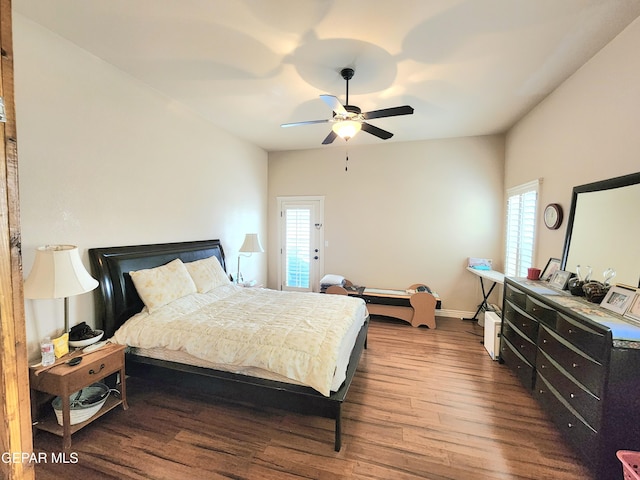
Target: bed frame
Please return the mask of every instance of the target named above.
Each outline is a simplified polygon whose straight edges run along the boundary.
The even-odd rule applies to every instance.
[[[199,390],[236,401],[273,407],[335,419],[335,451],[340,451],[342,442],[342,406],[366,344],[369,320],[367,320],[360,331],[350,358],[345,381],[339,390],[326,397],[311,388],[183,364],[144,357],[128,353],[126,358],[128,374],[160,378],[164,381],[182,381],[186,384],[196,385]],[[96,327],[104,330],[104,338],[110,338],[119,327],[129,318],[142,310],[144,304],[138,295],[129,273],[136,270],[157,267],[178,258],[185,262],[216,256],[226,271],[223,248],[219,240],[200,241],[100,248],[89,249],[89,255],[92,272],[99,282],[99,288],[95,290]]]

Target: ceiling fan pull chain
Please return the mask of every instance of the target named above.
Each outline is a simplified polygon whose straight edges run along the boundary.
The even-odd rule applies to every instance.
[[[348,147],[346,150],[345,170],[346,171],[348,171],[348,163],[349,159],[348,154]]]

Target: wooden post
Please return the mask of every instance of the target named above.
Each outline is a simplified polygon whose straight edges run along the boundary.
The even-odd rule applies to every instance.
[[[23,280],[21,256],[21,245],[16,125],[13,74],[13,57],[11,0],[0,0],[0,95],[4,100],[7,121],[0,125],[0,289],[0,455],[5,455],[0,463],[0,478],[11,480],[35,479],[34,465],[25,455],[33,454],[29,384],[23,292]]]

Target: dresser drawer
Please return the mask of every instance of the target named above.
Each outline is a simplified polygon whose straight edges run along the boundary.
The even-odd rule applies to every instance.
[[[514,304],[524,308],[526,307],[526,301],[527,295],[523,292],[515,288],[509,284],[505,284],[505,288],[504,297],[510,301]]]
[[[590,391],[597,397],[601,397],[605,374],[605,370],[602,365],[595,360],[589,357],[584,353],[546,328],[544,325],[540,327],[538,346],[562,368],[562,369]]]
[[[533,389],[534,379],[534,368],[532,364],[527,361],[507,339],[503,336],[501,340],[501,349],[500,353],[501,359],[516,375],[525,387],[529,390]]]
[[[536,381],[536,388],[533,394],[549,414],[560,431],[574,449],[580,452],[586,460],[593,461],[597,457],[597,453],[599,449],[599,439],[598,432],[582,421],[571,408],[566,405],[552,386],[541,373],[538,373]]]
[[[597,360],[603,362],[606,357],[610,341],[605,333],[594,329],[560,313],[558,313],[558,318],[556,330],[560,335]]]
[[[531,297],[527,297],[525,310],[534,318],[541,323],[546,325],[552,328],[555,328],[557,319],[557,315],[556,310],[552,309]]]
[[[516,350],[530,363],[534,366],[537,352],[537,346],[522,334],[509,320],[503,321],[502,336],[507,339]]]
[[[537,357],[536,369],[557,392],[594,430],[599,431],[601,423],[601,404],[600,399],[587,390],[581,385],[577,383],[563,372],[557,363],[552,360],[544,351],[539,351]],[[544,387],[540,385],[541,381],[538,377],[536,380],[536,391]]]
[[[508,301],[505,304],[505,309],[503,317],[510,322],[520,332],[534,343],[536,342],[539,322],[533,318],[515,305]]]

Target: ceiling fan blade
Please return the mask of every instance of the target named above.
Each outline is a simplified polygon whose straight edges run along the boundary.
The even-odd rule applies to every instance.
[[[289,127],[296,126],[313,124],[328,123],[329,120],[325,119],[326,120],[317,120],[309,121],[297,122],[281,124],[281,127],[285,127],[283,128]]]
[[[320,97],[336,114],[343,115],[347,115],[348,112],[335,96],[327,95],[320,95]]]
[[[361,126],[362,130],[367,132],[384,140],[391,138],[393,135],[393,133],[387,131],[374,126],[363,121]]]
[[[371,120],[371,119],[387,117],[413,114],[414,110],[410,105],[402,106],[378,110],[367,112],[362,114],[365,120]]]
[[[337,138],[337,134],[332,130],[323,141],[322,144],[325,145],[330,144]]]

